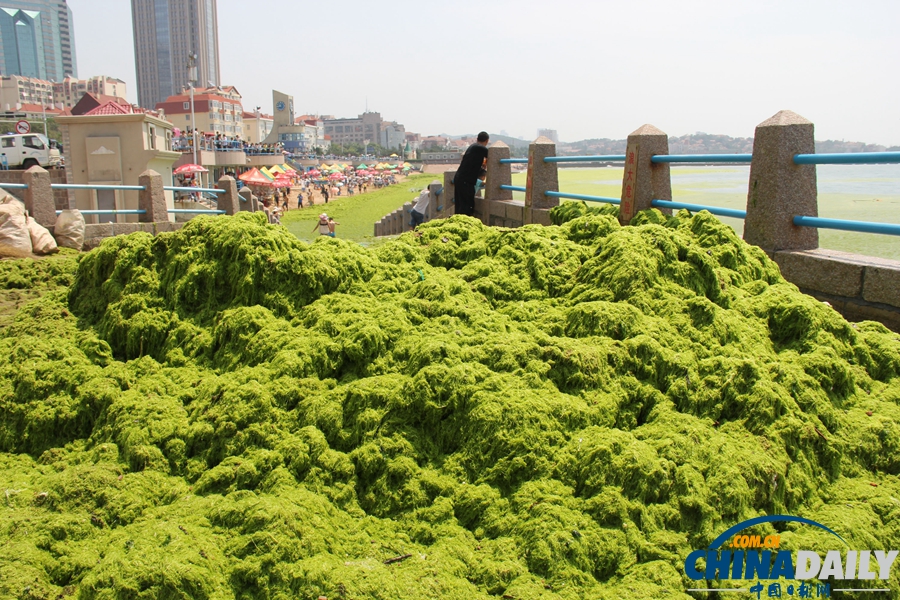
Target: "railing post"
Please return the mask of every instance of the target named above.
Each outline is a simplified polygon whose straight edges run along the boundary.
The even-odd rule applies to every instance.
[[[426,212],[426,221],[430,220],[436,217],[437,213],[437,207],[440,200],[440,196],[439,193],[442,187],[440,182],[437,179],[428,185],[429,193],[429,201],[428,208]]]
[[[219,210],[224,210],[226,215],[233,215],[241,210],[240,203],[240,198],[237,192],[236,183],[233,177],[226,175],[219,179],[217,187],[226,192],[217,195],[217,205]]]
[[[455,194],[455,186],[453,182],[456,174],[456,170],[444,172],[444,188],[442,202],[443,207],[441,216],[455,214],[455,206],[454,202]]]
[[[653,125],[645,124],[627,137],[626,157],[619,213],[619,220],[622,225],[627,225],[637,212],[651,208],[652,199],[668,200],[672,199],[669,163],[653,164],[651,160],[653,155],[669,155],[667,135]],[[665,214],[671,215],[671,209],[658,209]]]
[[[29,214],[41,225],[48,228],[53,227],[56,221],[56,209],[54,195],[51,185],[50,175],[48,171],[39,166],[33,166],[23,173],[23,182],[28,186],[23,195],[25,207]]]
[[[556,144],[547,137],[541,136],[529,145],[528,169],[524,207],[524,224],[537,223],[550,226],[549,209],[559,205],[559,198],[545,196],[545,191],[559,191],[557,162],[550,163],[544,162],[544,157],[556,157]]]
[[[815,154],[814,124],[792,111],[781,111],[756,127],[750,173],[748,196],[744,226],[744,240],[770,253],[780,250],[809,250],[818,248],[818,232],[817,228],[793,226],[794,215],[817,216],[817,181],[815,165],[795,165],[792,158],[796,154]]]
[[[249,187],[245,186],[238,192],[241,200],[240,203],[240,211],[246,211],[253,212],[252,193]]]
[[[513,196],[510,190],[501,189],[500,185],[511,185],[511,165],[501,163],[500,159],[510,159],[510,150],[508,145],[501,141],[498,141],[489,146],[488,150],[487,165],[487,176],[485,184],[484,194],[485,200],[492,201],[512,200]]]
[[[138,192],[139,197],[138,208],[147,212],[139,215],[139,222],[151,222],[156,223],[169,221],[168,208],[163,187],[162,175],[153,170],[148,169],[139,175],[138,182],[144,189]]]

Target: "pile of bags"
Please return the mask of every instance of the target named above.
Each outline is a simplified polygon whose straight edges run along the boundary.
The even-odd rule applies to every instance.
[[[56,253],[60,246],[81,250],[84,241],[85,221],[79,210],[65,210],[58,216],[53,233],[35,221],[27,212],[23,202],[8,194],[0,200],[0,257],[27,257],[33,255],[46,255]]]

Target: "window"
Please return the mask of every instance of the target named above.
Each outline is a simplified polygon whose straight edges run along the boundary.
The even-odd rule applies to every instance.
[[[15,138],[11,137],[4,137],[0,143],[0,147],[5,148],[12,148],[16,147]]]
[[[185,117],[186,121],[190,121],[190,115],[186,114]]]
[[[212,120],[218,120],[219,117],[217,113],[209,113],[209,119]]]
[[[156,149],[156,130],[154,126],[149,126],[149,149]]]
[[[233,110],[232,109],[232,105],[229,103],[224,103],[224,110],[229,111]]]
[[[44,149],[44,145],[40,139],[36,136],[27,136],[23,138],[23,146],[30,148],[37,149]]]
[[[224,116],[224,120],[228,122],[230,122],[232,121],[232,117],[231,113],[226,113]]]
[[[190,103],[188,102],[183,102],[183,109],[188,110],[190,109]]]

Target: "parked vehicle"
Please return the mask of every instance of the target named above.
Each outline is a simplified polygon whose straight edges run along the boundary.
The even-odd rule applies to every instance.
[[[49,141],[43,134],[31,133],[27,134],[9,134],[0,136],[0,156],[5,156],[8,168],[21,168],[26,169],[38,165],[44,167],[50,166],[51,160]]]

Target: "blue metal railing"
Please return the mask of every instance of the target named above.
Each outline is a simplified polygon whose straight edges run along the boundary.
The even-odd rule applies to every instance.
[[[544,162],[548,163],[571,162],[600,162],[623,161],[625,160],[625,154],[621,155],[597,155],[593,156],[589,155],[579,156],[559,156],[545,157]]]
[[[505,185],[501,185],[500,188],[504,190],[523,192],[527,191],[527,187],[517,186]]]
[[[1,183],[0,187],[8,189],[28,189],[28,185],[27,184],[5,183]]]
[[[145,186],[127,185],[112,185],[90,184],[51,184],[51,189],[84,190],[114,190],[137,191],[143,191]]]
[[[91,209],[86,210],[79,210],[80,214],[89,215],[137,215],[146,214],[146,210],[142,209],[122,209],[120,210],[104,209],[95,210]],[[61,214],[62,210],[57,210],[56,214]]]
[[[746,211],[737,209],[684,203],[655,199],[651,200],[651,206],[660,208],[685,209],[694,212],[705,210],[715,215],[742,219],[746,219]]]
[[[511,158],[509,159],[501,159],[499,162],[502,164],[528,164],[528,158]]]
[[[870,152],[866,153],[843,153],[821,154],[798,154],[794,156],[793,162],[799,165],[808,164],[900,164],[900,152]]]
[[[750,164],[752,158],[752,154],[696,154],[692,155],[654,155],[650,158],[652,163],[732,163]]]
[[[619,205],[622,201],[617,198],[597,196],[565,193],[560,192],[548,191],[544,195],[551,197],[573,199],[594,202],[599,202]]]
[[[833,219],[804,216],[795,216],[792,223],[796,226],[833,229],[866,233],[884,234],[891,235],[900,235],[900,224],[881,223]]]
[[[167,209],[167,213],[188,214],[225,214],[226,211],[222,210],[208,209]]]
[[[163,189],[167,191],[173,191],[196,192],[203,192],[217,194],[221,194],[226,191],[218,188],[208,188],[186,187],[168,186],[164,186]]]

